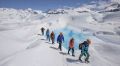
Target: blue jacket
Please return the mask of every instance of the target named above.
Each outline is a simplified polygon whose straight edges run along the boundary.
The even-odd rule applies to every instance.
[[[63,35],[59,35],[57,38],[57,42],[60,43],[64,42],[64,36]]]
[[[82,53],[87,52],[88,52],[89,44],[85,41],[84,40],[81,51]]]
[[[46,32],[46,36],[49,36],[50,33],[48,29]]]

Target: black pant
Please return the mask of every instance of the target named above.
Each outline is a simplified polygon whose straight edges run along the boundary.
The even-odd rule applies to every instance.
[[[42,35],[44,35],[44,31],[42,31]]]
[[[74,55],[74,48],[75,47],[71,48],[69,46],[68,53],[69,55],[69,51],[72,49],[72,55]]]
[[[52,42],[53,45],[54,43],[54,38],[51,38]]]
[[[59,42],[59,47],[57,47],[61,50],[59,51],[62,51],[62,42]]]
[[[52,44],[54,44],[54,39],[52,39]]]

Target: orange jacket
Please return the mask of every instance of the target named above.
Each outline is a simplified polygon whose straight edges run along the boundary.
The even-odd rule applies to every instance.
[[[74,40],[72,38],[69,43],[69,47],[72,48],[74,47]]]

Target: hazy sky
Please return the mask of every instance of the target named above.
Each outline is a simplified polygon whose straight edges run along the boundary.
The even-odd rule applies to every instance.
[[[44,10],[51,9],[60,8],[65,6],[74,7],[84,4],[90,3],[92,1],[97,1],[95,0],[0,0],[0,7],[3,8],[3,7],[6,8],[11,8],[24,9],[28,8],[37,9]]]

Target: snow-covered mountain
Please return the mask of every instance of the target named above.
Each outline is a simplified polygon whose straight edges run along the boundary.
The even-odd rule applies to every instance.
[[[26,9],[22,9],[4,8],[0,8],[0,66],[49,66],[99,66],[120,66],[120,39],[120,4],[115,2],[107,2],[101,1],[103,2],[95,3],[97,2],[92,2],[92,4],[80,6],[81,7],[72,8],[74,7],[68,8],[60,8],[52,10],[47,10],[49,11],[44,12],[40,10],[34,10],[30,8]],[[57,37],[58,33],[62,31],[65,37],[65,42],[63,45],[63,51],[61,52],[56,49],[58,45],[55,41],[55,45],[53,45],[45,40],[45,36],[41,36],[40,33],[41,35],[40,29],[41,27],[45,27],[45,29],[49,28],[50,30],[55,32],[55,33]],[[92,43],[90,46],[90,62],[89,64],[81,63],[78,61],[77,62],[80,52],[77,48],[79,42],[82,42],[89,37],[92,41]],[[67,49],[68,43],[67,45],[68,38],[69,40],[71,36],[67,35],[72,31],[73,31],[73,37],[74,37],[76,41],[75,48],[75,57],[70,57],[72,56],[67,55]]]
[[[12,27],[17,28],[15,27],[20,27],[26,25],[34,23],[35,22],[30,22],[32,21],[39,22],[40,20],[40,19],[44,18],[46,14],[39,10],[33,10],[29,8],[24,10],[23,9],[19,9],[7,8],[0,8],[0,25],[1,23],[0,29],[3,30],[7,28],[11,29]],[[22,26],[17,26],[20,25]],[[3,27],[6,26],[8,27]]]

